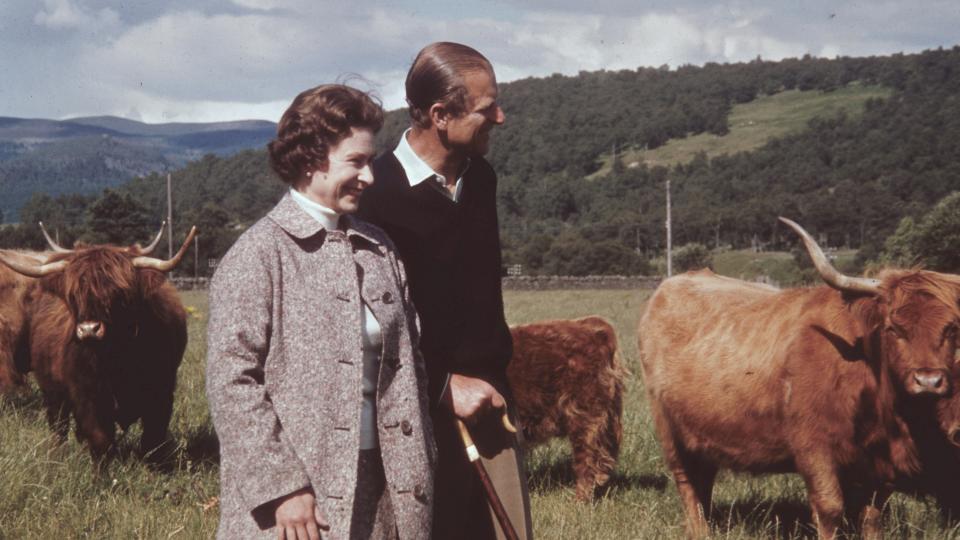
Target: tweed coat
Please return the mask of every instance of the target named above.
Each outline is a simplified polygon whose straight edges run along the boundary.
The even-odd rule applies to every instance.
[[[379,228],[350,216],[341,216],[339,230],[329,231],[300,208],[288,193],[267,216],[244,233],[222,260],[211,283],[207,368],[207,394],[221,449],[221,516],[218,539],[275,538],[272,505],[263,505],[306,486],[312,486],[319,508],[332,526],[323,538],[348,538],[356,483],[362,392],[361,298],[380,323],[383,344],[377,394],[377,426],[387,485],[401,539],[429,539],[436,453],[429,413],[424,364],[418,349],[419,324],[409,296],[405,273],[387,236]]]

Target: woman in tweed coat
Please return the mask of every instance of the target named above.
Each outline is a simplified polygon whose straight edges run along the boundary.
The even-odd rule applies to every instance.
[[[379,538],[428,539],[430,534],[435,451],[426,395],[426,374],[417,346],[419,326],[408,293],[405,274],[388,237],[379,229],[348,215],[356,209],[360,192],[373,181],[369,166],[374,152],[373,137],[382,125],[382,110],[363,92],[341,85],[324,85],[301,93],[281,118],[276,139],[269,146],[272,167],[292,188],[267,216],[244,233],[223,259],[211,284],[207,369],[207,394],[221,449],[220,539],[276,538],[294,540],[322,538],[353,539]]]

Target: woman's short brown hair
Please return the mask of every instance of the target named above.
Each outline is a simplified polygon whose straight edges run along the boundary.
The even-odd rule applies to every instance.
[[[327,162],[329,150],[350,135],[352,128],[365,128],[377,133],[383,125],[383,111],[377,100],[366,92],[341,84],[326,84],[301,92],[283,114],[277,127],[277,135],[268,145],[269,160],[272,168],[285,183],[292,184],[303,178],[306,172]]]
[[[416,57],[408,72],[405,84],[406,98],[412,123],[418,127],[425,129],[430,126],[429,109],[435,103],[442,103],[452,115],[458,116],[467,111],[467,91],[464,81],[464,74],[474,71],[492,71],[492,65],[481,53],[468,46],[451,42],[435,42],[423,48]]]

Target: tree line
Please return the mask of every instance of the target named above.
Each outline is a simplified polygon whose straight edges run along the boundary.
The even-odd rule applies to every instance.
[[[944,270],[960,270],[946,259],[929,256],[916,231],[944,226],[928,224],[938,203],[949,204],[951,194],[960,190],[960,47],[884,57],[823,59],[808,57],[773,62],[757,59],[747,63],[595,72],[515,81],[501,85],[501,102],[509,120],[493,134],[490,158],[500,176],[498,195],[505,264],[521,264],[527,273],[578,275],[650,273],[664,252],[665,181],[672,180],[674,246],[791,248],[796,238],[776,222],[778,214],[793,218],[831,246],[858,248],[860,265],[912,261]],[[757,150],[711,158],[701,154],[673,167],[624,166],[617,162],[609,175],[585,179],[600,167],[600,157],[612,147],[654,148],[671,139],[699,133],[726,134],[731,107],[786,90],[830,91],[854,82],[890,88],[891,98],[869,100],[862,114],[816,118],[800,133],[772,140]],[[273,206],[285,187],[270,173],[264,150],[243,152],[230,158],[207,156],[173,172],[175,227],[180,239],[192,223],[201,227],[201,258],[219,258],[243,230]],[[0,229],[0,246],[43,247],[34,220],[41,218],[59,228],[66,241],[113,238],[122,243],[147,240],[165,214],[165,176],[151,173],[96,197],[34,195],[21,212],[23,224]],[[377,142],[381,151],[389,151],[407,124],[406,111],[391,111]]]

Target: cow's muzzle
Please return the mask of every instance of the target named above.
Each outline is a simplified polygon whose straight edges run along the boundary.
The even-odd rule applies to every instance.
[[[76,325],[76,336],[80,341],[95,340],[99,340],[103,339],[105,332],[105,325],[98,321],[84,321]]]
[[[943,369],[925,368],[914,369],[908,377],[907,386],[908,393],[915,395],[924,394],[942,396],[948,393],[950,389],[949,380],[947,371]]]

